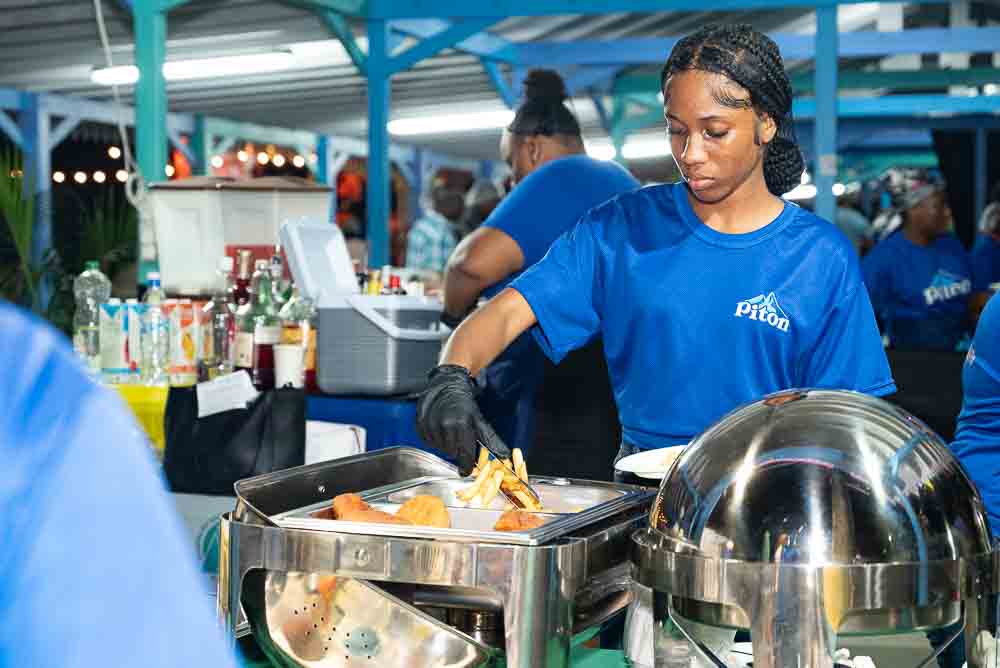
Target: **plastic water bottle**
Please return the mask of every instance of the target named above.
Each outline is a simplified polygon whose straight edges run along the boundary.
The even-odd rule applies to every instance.
[[[74,279],[74,293],[76,304],[74,316],[74,333],[73,338],[74,348],[93,378],[98,378],[101,372],[100,315],[101,306],[108,301],[111,291],[111,281],[99,270],[99,261],[88,261],[85,266],[85,271]]]
[[[148,276],[149,285],[143,301],[145,308],[142,331],[142,379],[144,385],[163,386],[168,385],[170,326],[169,320],[162,307],[165,295],[161,287],[159,273],[151,272]]]

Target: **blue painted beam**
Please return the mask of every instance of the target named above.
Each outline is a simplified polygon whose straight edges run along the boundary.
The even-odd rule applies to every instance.
[[[0,109],[0,131],[8,137],[18,148],[23,148],[24,142],[21,131],[16,122],[2,109]]]
[[[10,110],[15,111],[19,110],[22,102],[20,92],[14,89],[0,88],[0,109]]]
[[[341,14],[330,11],[321,11],[319,15],[321,20],[327,27],[339,40],[362,76],[366,76],[367,70],[367,57],[357,44],[353,32],[347,22]]]
[[[594,106],[602,127],[609,136],[612,134],[612,122],[606,106],[602,97],[598,95],[591,95],[590,98]]]
[[[817,189],[815,211],[820,217],[833,222],[836,214],[836,200],[831,191],[838,174],[837,133],[837,105],[838,43],[837,6],[816,8],[817,31],[815,37],[816,66],[815,77],[816,98],[815,129],[815,164],[814,181]]]
[[[116,107],[110,103],[98,102],[88,99],[50,94],[44,94],[45,105],[51,114],[58,116],[77,116],[82,121],[94,121],[114,125],[118,123],[119,113]],[[195,126],[194,118],[192,114],[170,113],[167,117],[167,126],[178,132],[187,133],[193,133]],[[135,110],[128,106],[122,106],[121,111],[122,122],[127,126],[135,126]],[[0,89],[0,101],[4,96],[6,89]]]
[[[561,14],[604,14],[617,11],[650,12],[677,11],[705,11],[708,7],[703,0],[477,0],[473,2],[466,0],[368,0],[368,17],[389,20],[432,17],[451,18],[477,18],[493,16],[539,16]],[[714,0],[710,7],[714,11],[726,11],[756,9],[774,9],[784,7],[797,7],[832,6],[838,4],[856,4],[868,0]],[[942,0],[907,0],[907,4],[921,4],[940,3]]]
[[[368,145],[366,202],[367,216],[366,232],[369,250],[369,266],[380,267],[390,261],[389,221],[390,211],[391,176],[389,157],[389,140],[388,127],[390,104],[390,81],[393,71],[388,50],[389,28],[387,22],[382,20],[367,20],[367,31],[369,42],[368,67]]]
[[[70,133],[79,125],[81,119],[75,115],[65,117],[56,127],[51,129],[50,138],[50,149],[54,148],[67,138]]]
[[[908,30],[895,32],[861,31],[843,33],[839,37],[841,57],[874,57],[903,54],[932,54],[946,52],[993,52],[1000,43],[1000,27],[980,28],[933,28]],[[615,65],[662,64],[681,36],[659,38],[633,38],[614,40],[576,40],[569,42],[537,42],[520,45],[517,52],[523,64],[542,64],[552,67],[575,65]],[[813,36],[783,33],[769,33],[770,37],[776,42],[784,58],[789,60],[812,59],[816,52]]]
[[[485,58],[481,58],[481,62],[490,80],[501,99],[508,108],[512,109],[517,106],[517,96],[500,71],[499,66],[496,62]]]
[[[24,93],[20,104],[19,123],[22,140],[21,146],[24,163],[24,186],[27,194],[34,197],[34,223],[31,240],[30,252],[30,265],[32,270],[41,270],[46,255],[53,244],[52,228],[50,115],[44,104],[44,100],[38,94]],[[45,280],[40,285],[31,308],[44,312],[48,305],[52,292],[51,281]]]
[[[143,10],[137,2],[134,17],[136,61],[140,74],[135,90],[136,108],[136,147],[139,166],[146,181],[152,183],[166,179],[164,170],[167,162],[167,129],[166,125],[167,107],[166,84],[163,72],[166,50],[166,17],[163,12]]]
[[[625,66],[611,65],[609,66],[584,66],[568,77],[564,77],[567,89],[570,95],[576,95],[595,87],[605,88],[609,86],[617,75],[621,72]]]
[[[455,44],[453,48],[459,51],[500,62],[513,62],[516,58],[517,45],[489,32],[479,32]],[[432,18],[395,21],[391,24],[392,32],[408,36],[425,39],[440,33],[452,25],[447,21]]]
[[[893,95],[877,97],[839,97],[837,104],[837,115],[842,118],[847,117],[890,117],[911,116],[922,117],[946,115],[996,114],[1000,113],[1000,96],[979,96],[973,97],[938,95]],[[801,98],[794,101],[793,106],[794,115],[801,119],[816,117],[816,98]]]
[[[495,23],[498,19],[492,18],[484,19],[471,19],[450,26],[438,33],[424,39],[405,51],[390,58],[388,64],[388,71],[392,74],[406,70],[413,66],[420,61],[433,56],[460,43],[474,35],[480,33]]]
[[[366,16],[367,0],[281,0],[286,4],[296,5],[322,11],[331,11],[358,17]],[[173,0],[164,0],[168,2]]]

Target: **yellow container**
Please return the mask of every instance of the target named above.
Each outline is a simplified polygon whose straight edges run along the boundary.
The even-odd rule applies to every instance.
[[[138,385],[116,385],[116,389],[134,413],[137,420],[144,430],[157,453],[161,455],[165,447],[164,419],[169,387],[153,387]]]

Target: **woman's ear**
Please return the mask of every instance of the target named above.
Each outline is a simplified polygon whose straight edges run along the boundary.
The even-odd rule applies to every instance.
[[[762,114],[759,117],[758,136],[762,144],[768,144],[773,140],[777,132],[777,126],[773,118],[768,114]]]

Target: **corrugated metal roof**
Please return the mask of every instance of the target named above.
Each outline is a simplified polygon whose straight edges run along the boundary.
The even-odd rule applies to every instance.
[[[302,7],[272,1],[246,0],[195,1],[171,12],[168,19],[168,56],[170,60],[259,52],[277,48],[291,49],[317,65],[287,71],[208,80],[173,82],[168,85],[169,104],[172,111],[196,112],[238,120],[310,130],[332,134],[364,135],[366,114],[365,81],[345,58],[329,60],[338,47],[316,16]],[[111,90],[90,83],[91,69],[103,64],[93,5],[89,0],[0,0],[0,86],[108,99]],[[573,15],[506,19],[492,28],[493,33],[515,42],[663,36],[683,34],[707,22],[745,21],[764,31],[783,30],[808,31],[813,24],[812,12],[802,7],[767,11],[683,13],[613,13],[601,16]],[[503,107],[477,58],[452,51],[422,62],[392,79],[392,116],[414,116],[453,108],[485,110]],[[133,56],[131,16],[118,2],[104,0],[104,9],[116,64],[131,64]],[[495,157],[497,133],[430,138],[425,142],[439,149],[472,157]],[[588,133],[601,134],[592,105],[583,99],[574,102]]]

